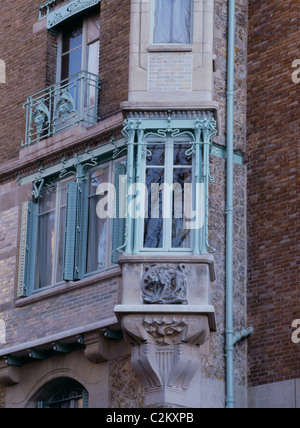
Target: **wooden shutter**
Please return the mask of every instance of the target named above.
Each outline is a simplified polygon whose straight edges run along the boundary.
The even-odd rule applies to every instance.
[[[118,263],[118,258],[122,248],[125,244],[126,225],[127,217],[127,170],[126,165],[118,162],[115,166],[115,177],[116,199],[116,217],[113,221],[112,253],[112,263]]]
[[[75,257],[74,257],[76,242],[77,213],[78,191],[78,184],[74,182],[70,182],[67,186],[66,220],[65,239],[64,250],[64,260],[63,279],[66,281],[73,281],[75,277]]]
[[[35,256],[37,232],[37,223],[38,205],[33,202],[25,202],[22,206],[21,236],[20,243],[19,268],[18,288],[17,293],[17,297],[21,298],[30,295],[34,287],[35,269]]]

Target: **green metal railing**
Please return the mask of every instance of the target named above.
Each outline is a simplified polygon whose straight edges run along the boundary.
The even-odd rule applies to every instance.
[[[26,134],[22,146],[27,147],[77,125],[92,126],[98,121],[98,96],[100,87],[99,76],[85,71],[83,71],[51,86],[27,98],[27,103],[23,106],[26,111]]]

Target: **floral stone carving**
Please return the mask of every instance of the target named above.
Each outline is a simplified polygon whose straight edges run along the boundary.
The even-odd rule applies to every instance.
[[[187,304],[187,273],[184,265],[179,265],[178,267],[164,266],[145,266],[145,273],[142,280],[142,294],[144,303],[149,304]]]

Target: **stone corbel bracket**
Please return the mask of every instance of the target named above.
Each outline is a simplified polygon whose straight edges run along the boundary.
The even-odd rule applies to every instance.
[[[98,364],[109,360],[109,340],[105,339],[103,333],[96,332],[85,335],[84,339],[86,347],[84,352],[87,359],[93,363]]]
[[[145,405],[150,407],[159,403],[164,407],[171,406],[188,407],[190,398],[193,393],[190,385],[201,364],[199,347],[207,342],[210,336],[210,330],[216,330],[214,308],[208,305],[204,307],[184,305],[150,305],[132,306],[120,305],[115,308],[115,312],[120,317],[125,338],[132,346],[131,364],[139,377],[145,389]]]
[[[15,385],[19,383],[19,367],[11,366],[10,366],[3,362],[4,363],[0,363],[0,385],[8,386]]]

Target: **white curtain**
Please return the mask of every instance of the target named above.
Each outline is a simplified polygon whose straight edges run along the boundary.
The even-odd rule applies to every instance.
[[[154,31],[154,43],[168,43],[189,44],[191,41],[191,4],[192,0],[156,0]]]

